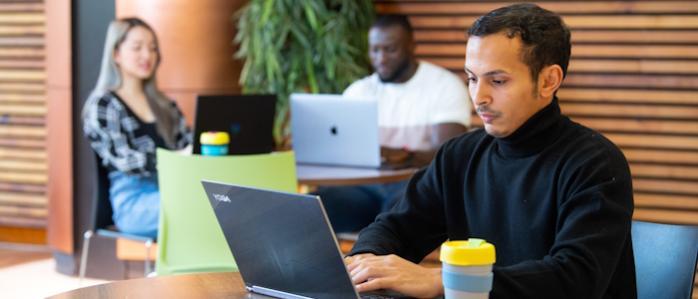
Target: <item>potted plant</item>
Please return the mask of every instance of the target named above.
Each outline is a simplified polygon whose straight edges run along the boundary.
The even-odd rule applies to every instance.
[[[370,65],[367,55],[367,32],[375,15],[372,0],[252,0],[236,13],[237,34],[234,41],[240,46],[234,57],[245,60],[240,79],[243,93],[270,93],[278,95],[277,114],[274,135],[278,145],[282,147],[288,147],[288,96],[294,92],[325,93],[340,93],[353,81],[368,74]]]

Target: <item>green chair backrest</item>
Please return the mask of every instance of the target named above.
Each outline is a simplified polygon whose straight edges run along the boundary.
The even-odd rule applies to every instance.
[[[237,267],[223,233],[213,212],[201,183],[202,179],[253,187],[289,192],[297,192],[297,184],[294,153],[288,152],[254,155],[213,157],[209,156],[187,155],[162,149],[157,149],[157,164],[161,203],[158,238],[158,253],[156,267],[156,275],[166,275],[179,273],[237,271]]]

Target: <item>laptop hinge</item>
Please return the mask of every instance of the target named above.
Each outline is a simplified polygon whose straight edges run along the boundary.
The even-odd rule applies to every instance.
[[[278,298],[291,299],[313,299],[313,298],[297,295],[281,291],[271,289],[257,286],[252,285],[254,286],[248,286],[246,287],[248,291],[259,294]]]

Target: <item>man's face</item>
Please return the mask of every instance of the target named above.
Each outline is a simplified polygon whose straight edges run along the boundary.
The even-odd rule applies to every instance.
[[[404,72],[407,67],[414,54],[414,45],[411,37],[407,31],[398,25],[381,28],[377,27],[372,27],[369,32],[369,55],[373,68],[378,74],[381,80],[385,82],[392,82]]]
[[[488,134],[498,138],[506,137],[515,131],[534,114],[550,103],[551,99],[542,99],[537,91],[537,83],[532,80],[528,66],[521,59],[521,51],[522,43],[519,37],[509,38],[503,32],[482,37],[474,36],[470,37],[467,44],[465,68],[468,78],[468,87],[470,96]]]

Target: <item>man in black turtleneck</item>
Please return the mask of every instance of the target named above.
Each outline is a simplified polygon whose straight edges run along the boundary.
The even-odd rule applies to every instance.
[[[558,15],[531,4],[516,4],[494,10],[478,19],[469,30],[465,67],[468,76],[470,96],[485,127],[452,140],[442,147],[429,167],[415,174],[408,186],[404,198],[390,211],[381,215],[362,233],[345,263],[359,292],[387,288],[415,297],[433,297],[443,293],[440,269],[425,268],[415,264],[446,240],[481,238],[495,245],[497,260],[493,269],[494,277],[490,298],[636,298],[635,275],[630,233],[633,204],[631,178],[627,162],[617,147],[601,135],[561,115],[555,94],[566,74],[571,48],[569,31]]]

